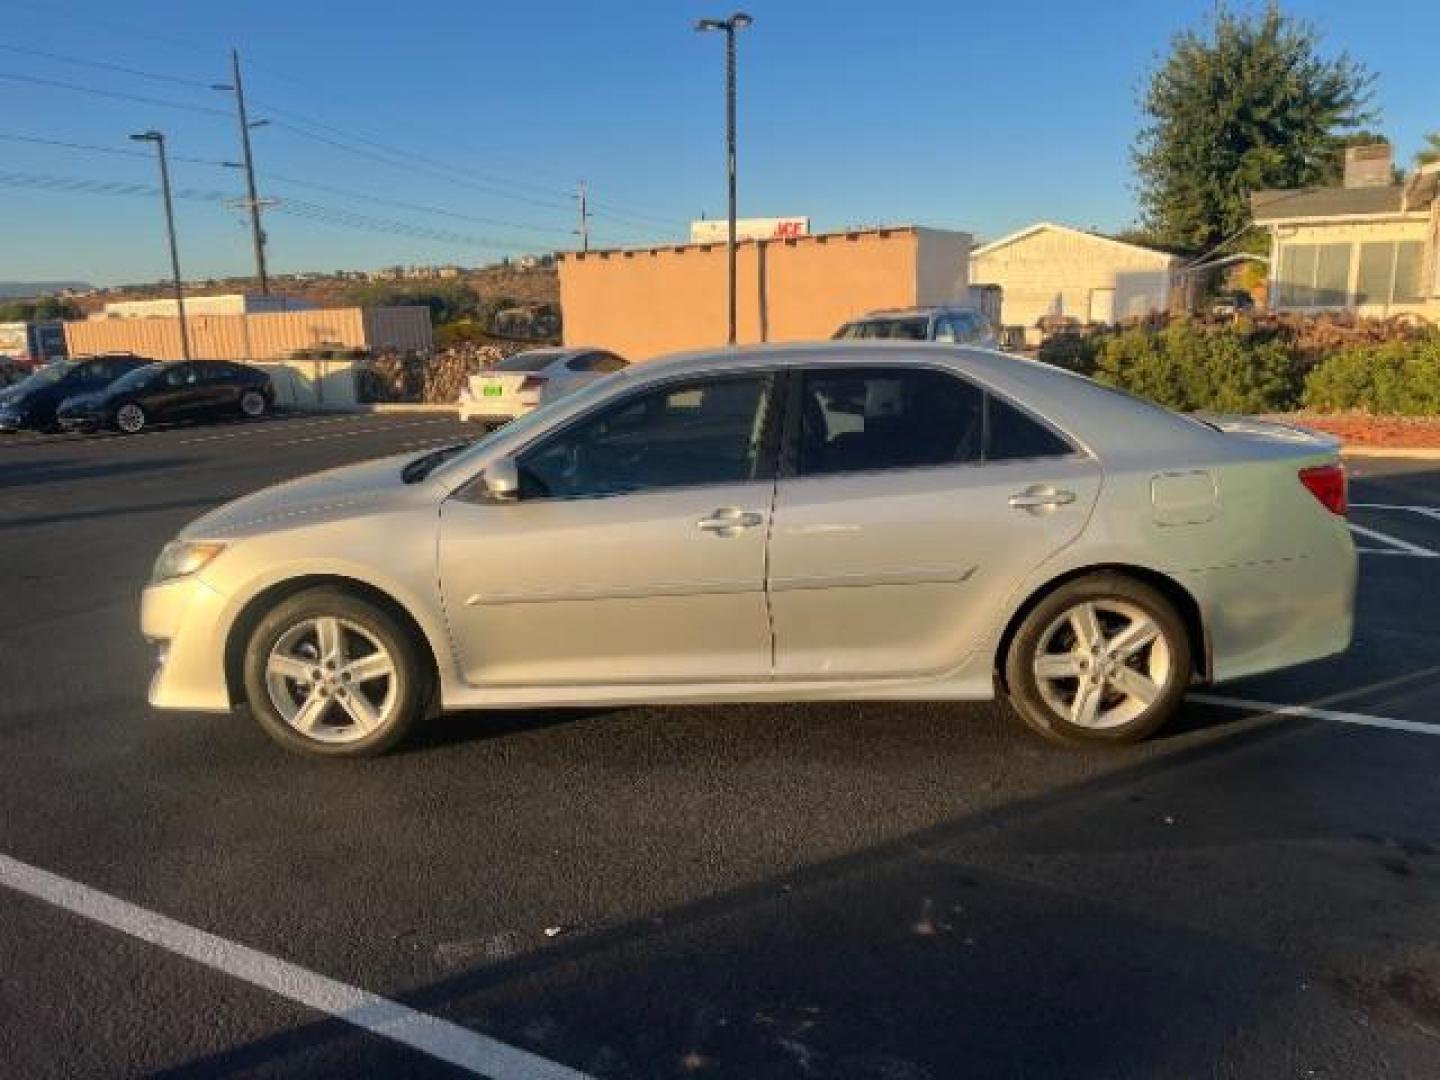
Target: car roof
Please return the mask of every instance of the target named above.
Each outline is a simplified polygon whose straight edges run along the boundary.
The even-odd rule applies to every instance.
[[[857,322],[872,318],[879,318],[932,315],[942,313],[956,313],[979,314],[976,308],[961,304],[950,304],[948,305],[921,305],[873,310],[850,321]]]
[[[1211,450],[1218,433],[1196,421],[1052,365],[981,347],[915,341],[861,339],[736,347],[684,353],[631,365],[612,377],[635,384],[718,370],[736,371],[821,364],[891,365],[918,364],[951,368],[969,380],[1016,401],[1054,423],[1086,447],[1112,460],[1131,458],[1144,461]]]

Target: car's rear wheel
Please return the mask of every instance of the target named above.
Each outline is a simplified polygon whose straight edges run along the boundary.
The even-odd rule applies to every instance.
[[[264,395],[254,390],[248,390],[241,394],[239,402],[240,412],[247,418],[258,418],[265,413],[267,405]]]
[[[324,587],[303,591],[281,602],[261,620],[249,639],[244,660],[245,688],[251,712],[268,735],[286,749],[303,754],[332,757],[377,756],[395,746],[424,711],[429,698],[428,668],[423,664],[421,651],[408,628],[382,607],[340,588]]]
[[[136,434],[143,430],[148,422],[148,417],[143,407],[135,402],[126,402],[117,409],[115,415],[115,424],[118,430],[126,434]]]
[[[1047,596],[1028,613],[1015,634],[1006,658],[1005,673],[1011,704],[1030,728],[1054,741],[1075,745],[1132,742],[1145,738],[1165,723],[1178,708],[1193,674],[1192,650],[1185,624],[1172,603],[1163,594],[1143,582],[1117,574],[1098,574],[1070,581]]]

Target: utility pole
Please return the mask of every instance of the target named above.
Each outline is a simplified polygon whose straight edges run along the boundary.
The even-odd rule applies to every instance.
[[[266,238],[261,221],[261,211],[265,203],[258,197],[255,178],[250,132],[252,128],[263,126],[269,122],[262,120],[251,123],[248,118],[238,51],[232,48],[232,84],[212,84],[213,89],[234,93],[236,102],[247,189],[247,198],[244,204],[249,211],[253,246],[259,286],[261,294],[268,294],[269,286],[265,255]]]
[[[184,302],[183,287],[179,259],[165,140],[164,134],[158,131],[152,130],[129,136],[132,140],[150,142],[156,146],[159,165],[172,271],[172,276],[181,339],[182,359],[191,360],[191,351]]]
[[[587,184],[581,180],[578,185],[578,198],[579,225],[575,232],[580,238],[582,252],[588,252],[589,240],[588,222],[591,215],[588,210],[587,195]]]
[[[726,35],[726,120],[728,215],[727,249],[728,263],[728,343],[734,345],[737,339],[737,194],[736,167],[736,32],[752,24],[753,18],[744,12],[736,12],[727,19],[700,19],[694,28],[700,32],[722,30]]]

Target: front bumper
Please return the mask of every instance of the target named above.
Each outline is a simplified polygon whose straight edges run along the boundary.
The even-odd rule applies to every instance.
[[[227,598],[193,575],[145,587],[141,602],[141,632],[160,651],[159,662],[150,682],[148,702],[158,708],[226,712],[232,707],[225,671],[225,637],[229,623]]]

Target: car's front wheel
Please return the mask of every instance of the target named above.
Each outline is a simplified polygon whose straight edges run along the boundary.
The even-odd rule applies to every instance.
[[[127,434],[136,434],[143,430],[148,422],[148,417],[143,407],[136,402],[126,402],[117,409],[114,417],[115,425],[120,432]]]
[[[375,756],[392,748],[423,713],[429,700],[429,673],[412,633],[385,608],[342,589],[324,586],[289,596],[263,617],[251,635],[244,658],[245,689],[252,714],[270,737],[290,751],[318,756],[339,757]]]
[[[1117,574],[1097,574],[1070,581],[1047,596],[1028,613],[1013,638],[1006,658],[1005,673],[1011,704],[1029,727],[1051,740],[1068,744],[1127,743],[1143,739],[1163,725],[1179,707],[1192,676],[1192,654],[1188,632],[1175,607],[1163,594],[1143,582]]]

